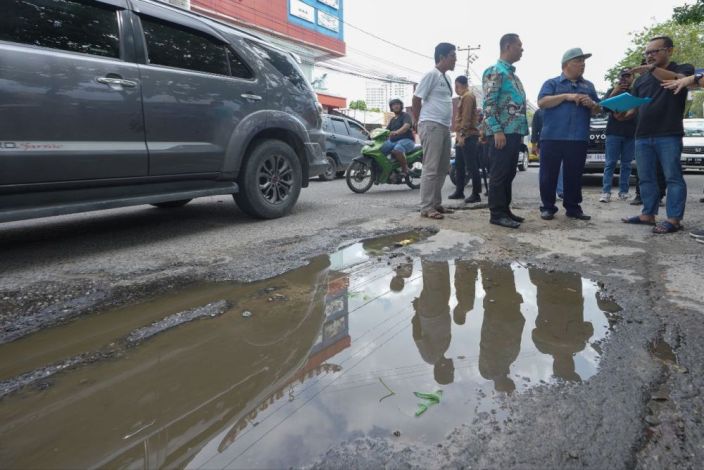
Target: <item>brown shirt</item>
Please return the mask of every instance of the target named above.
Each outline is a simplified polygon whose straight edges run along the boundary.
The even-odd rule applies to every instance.
[[[462,95],[460,97],[458,105],[455,126],[457,134],[462,137],[475,136],[479,136],[478,123],[478,115],[476,105],[476,99],[472,92],[468,90]]]

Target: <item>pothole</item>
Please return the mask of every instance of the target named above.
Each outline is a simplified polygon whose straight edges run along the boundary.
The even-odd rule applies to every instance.
[[[304,465],[337,443],[363,435],[388,437],[409,442],[438,442],[452,429],[486,412],[501,416],[506,399],[539,384],[582,381],[597,373],[601,343],[609,333],[609,317],[620,309],[604,295],[597,284],[576,274],[544,271],[517,263],[505,264],[465,261],[441,261],[411,256],[404,249],[426,237],[414,232],[353,244],[329,256],[315,258],[307,267],[258,283],[202,285],[140,304],[86,319],[6,345],[0,363],[5,378],[20,371],[12,359],[28,353],[23,370],[107,345],[181,312],[221,300],[231,307],[220,315],[180,324],[125,351],[118,358],[60,372],[49,389],[27,388],[0,401],[0,439],[4,464],[14,467],[95,467],[277,468]]]

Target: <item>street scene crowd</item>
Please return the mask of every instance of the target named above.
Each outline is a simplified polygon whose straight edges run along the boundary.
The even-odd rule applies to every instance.
[[[653,226],[653,234],[673,233],[682,229],[687,191],[680,162],[687,89],[701,86],[704,80],[691,64],[678,64],[671,60],[675,46],[670,36],[652,37],[644,51],[642,65],[621,70],[617,84],[606,92],[604,100],[624,94],[645,100],[624,110],[611,110],[598,95],[593,84],[584,77],[587,59],[592,56],[578,48],[568,49],[561,58],[561,74],[545,81],[538,95],[539,110],[533,116],[531,141],[540,155],[539,191],[541,219],[553,220],[558,211],[556,200],[562,198],[566,217],[581,220],[592,219],[582,209],[582,176],[586,159],[591,116],[603,111],[609,113],[606,134],[606,161],[600,202],[609,203],[614,170],[620,161],[619,200],[628,200],[631,163],[635,158],[638,171],[634,204],[642,205],[641,214],[622,219],[622,223]],[[483,109],[478,109],[466,76],[457,76],[453,89],[445,73],[456,68],[456,46],[441,42],[435,49],[435,67],[424,76],[414,93],[411,120],[399,100],[391,100],[390,106],[395,115],[387,128],[392,131],[383,151],[399,160],[404,173],[409,172],[403,153],[413,148],[412,126],[419,132],[424,154],[420,210],[420,216],[438,220],[453,210],[442,204],[441,190],[450,164],[451,128],[457,131],[456,148],[457,173],[456,190],[448,199],[463,199],[467,170],[472,181],[473,192],[464,202],[480,202],[482,153],[487,154],[490,179],[488,191],[491,224],[518,229],[525,218],[511,211],[511,190],[523,138],[529,133],[525,91],[513,65],[522,58],[523,44],[518,34],[508,33],[500,38],[500,57],[496,64],[484,71],[482,82],[484,97]],[[666,198],[666,217],[658,222],[656,218],[662,198]],[[454,124],[452,104],[453,90],[460,96]],[[704,244],[704,230],[694,230],[690,234]]]

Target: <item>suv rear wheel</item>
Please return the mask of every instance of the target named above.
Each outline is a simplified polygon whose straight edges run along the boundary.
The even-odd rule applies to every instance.
[[[331,181],[335,179],[337,175],[337,170],[336,172],[337,165],[336,161],[331,155],[326,155],[327,166],[324,173],[319,176],[320,180],[325,181]]]
[[[287,143],[274,139],[269,139],[261,142],[251,151],[246,160],[239,181],[240,191],[233,195],[236,203],[244,212],[254,217],[265,219],[271,219],[281,217],[289,213],[298,199],[302,185],[302,172],[299,160],[293,149]]]

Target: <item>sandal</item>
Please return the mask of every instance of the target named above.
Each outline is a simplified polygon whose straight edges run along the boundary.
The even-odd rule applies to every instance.
[[[432,210],[425,212],[421,212],[421,217],[429,218],[431,219],[440,220],[444,218],[443,214],[436,210]]]
[[[441,214],[453,214],[454,212],[454,210],[446,208],[442,206],[438,206],[436,209],[437,212]]]
[[[666,220],[660,222],[653,228],[652,232],[656,234],[663,234],[674,233],[679,231],[683,229],[683,227],[680,223],[676,225]]]
[[[639,216],[631,216],[633,217],[623,218],[621,220],[622,222],[627,224],[644,225],[649,225],[654,226],[656,225],[654,221],[646,221],[642,220]]]

